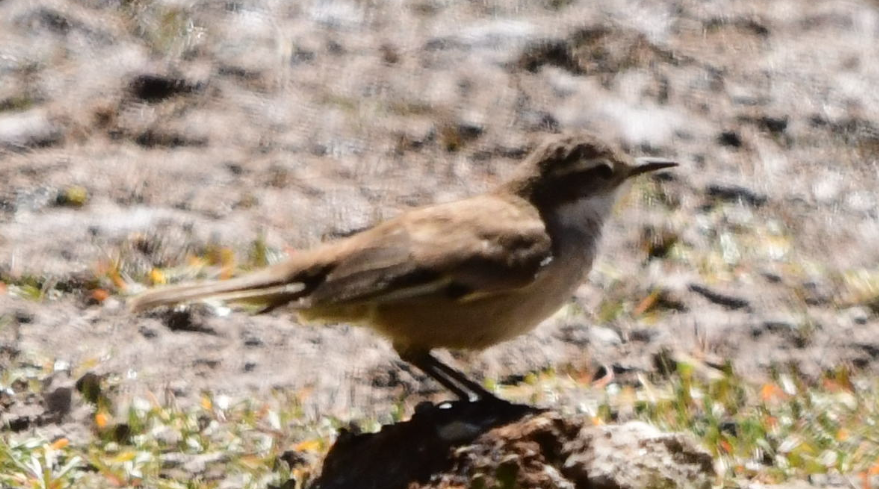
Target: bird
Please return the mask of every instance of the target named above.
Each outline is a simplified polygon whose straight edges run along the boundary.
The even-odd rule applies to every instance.
[[[677,166],[672,160],[650,157],[633,158],[615,145],[590,132],[578,131],[548,136],[513,171],[509,178],[490,191],[452,202],[417,207],[354,234],[295,253],[286,260],[236,278],[151,289],[129,300],[133,312],[208,300],[257,305],[263,313],[285,305],[296,312],[303,323],[366,325],[389,340],[401,359],[420,369],[463,401],[501,400],[479,383],[439,359],[431,352],[435,349],[480,350],[527,333],[565,304],[588,273],[597,253],[602,229],[626,183],[636,176]]]

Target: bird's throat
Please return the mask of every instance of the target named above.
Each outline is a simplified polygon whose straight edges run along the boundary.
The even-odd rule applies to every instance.
[[[583,198],[562,204],[546,213],[544,217],[547,225],[547,230],[551,236],[554,244],[555,252],[563,255],[584,253],[593,254],[600,238],[602,226],[612,210],[615,200],[614,192],[610,192],[587,198]]]

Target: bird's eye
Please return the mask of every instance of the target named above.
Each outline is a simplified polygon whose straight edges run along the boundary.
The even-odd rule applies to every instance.
[[[608,180],[612,178],[614,174],[613,168],[609,165],[605,164],[600,164],[591,170],[595,175],[604,180]]]

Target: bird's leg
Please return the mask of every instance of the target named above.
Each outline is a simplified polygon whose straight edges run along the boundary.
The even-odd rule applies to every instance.
[[[437,369],[442,372],[450,378],[458,383],[473,394],[475,394],[478,399],[487,401],[492,400],[501,400],[481,385],[468,377],[462,372],[442,362],[432,355],[428,354],[429,360],[435,363]]]
[[[470,392],[461,386],[438,369],[436,364],[442,364],[428,353],[409,356],[400,356],[404,360],[420,369],[426,374],[455,394],[460,400],[470,400],[471,396]]]
[[[469,378],[463,373],[443,363],[428,351],[422,350],[412,350],[400,349],[400,355],[403,360],[415,366],[455,394],[462,400],[470,401],[474,398],[485,401],[503,401],[483,387]]]

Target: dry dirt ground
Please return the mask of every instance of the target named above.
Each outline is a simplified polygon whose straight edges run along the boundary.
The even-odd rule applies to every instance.
[[[0,4],[0,336],[5,370],[48,365],[77,377],[87,370],[116,379],[120,396],[170,391],[180,399],[196,399],[202,390],[257,398],[276,388],[302,390],[308,415],[353,417],[385,412],[407,392],[443,397],[433,384],[400,366],[384,340],[352,327],[299,328],[283,310],[261,317],[197,307],[191,314],[129,314],[123,300],[153,282],[183,279],[189,271],[247,267],[358,229],[417,204],[458,198],[494,186],[546,133],[590,129],[638,154],[662,155],[681,161],[680,169],[636,185],[606,229],[601,259],[568,307],[532,334],[460,361],[473,374],[509,383],[550,366],[584,372],[652,370],[657,351],[730,362],[746,376],[761,377],[774,365],[794,364],[811,375],[844,363],[871,372],[879,369],[879,215],[876,190],[879,172],[879,5],[875,1],[713,0],[587,2],[583,1],[201,1],[3,0]]]

